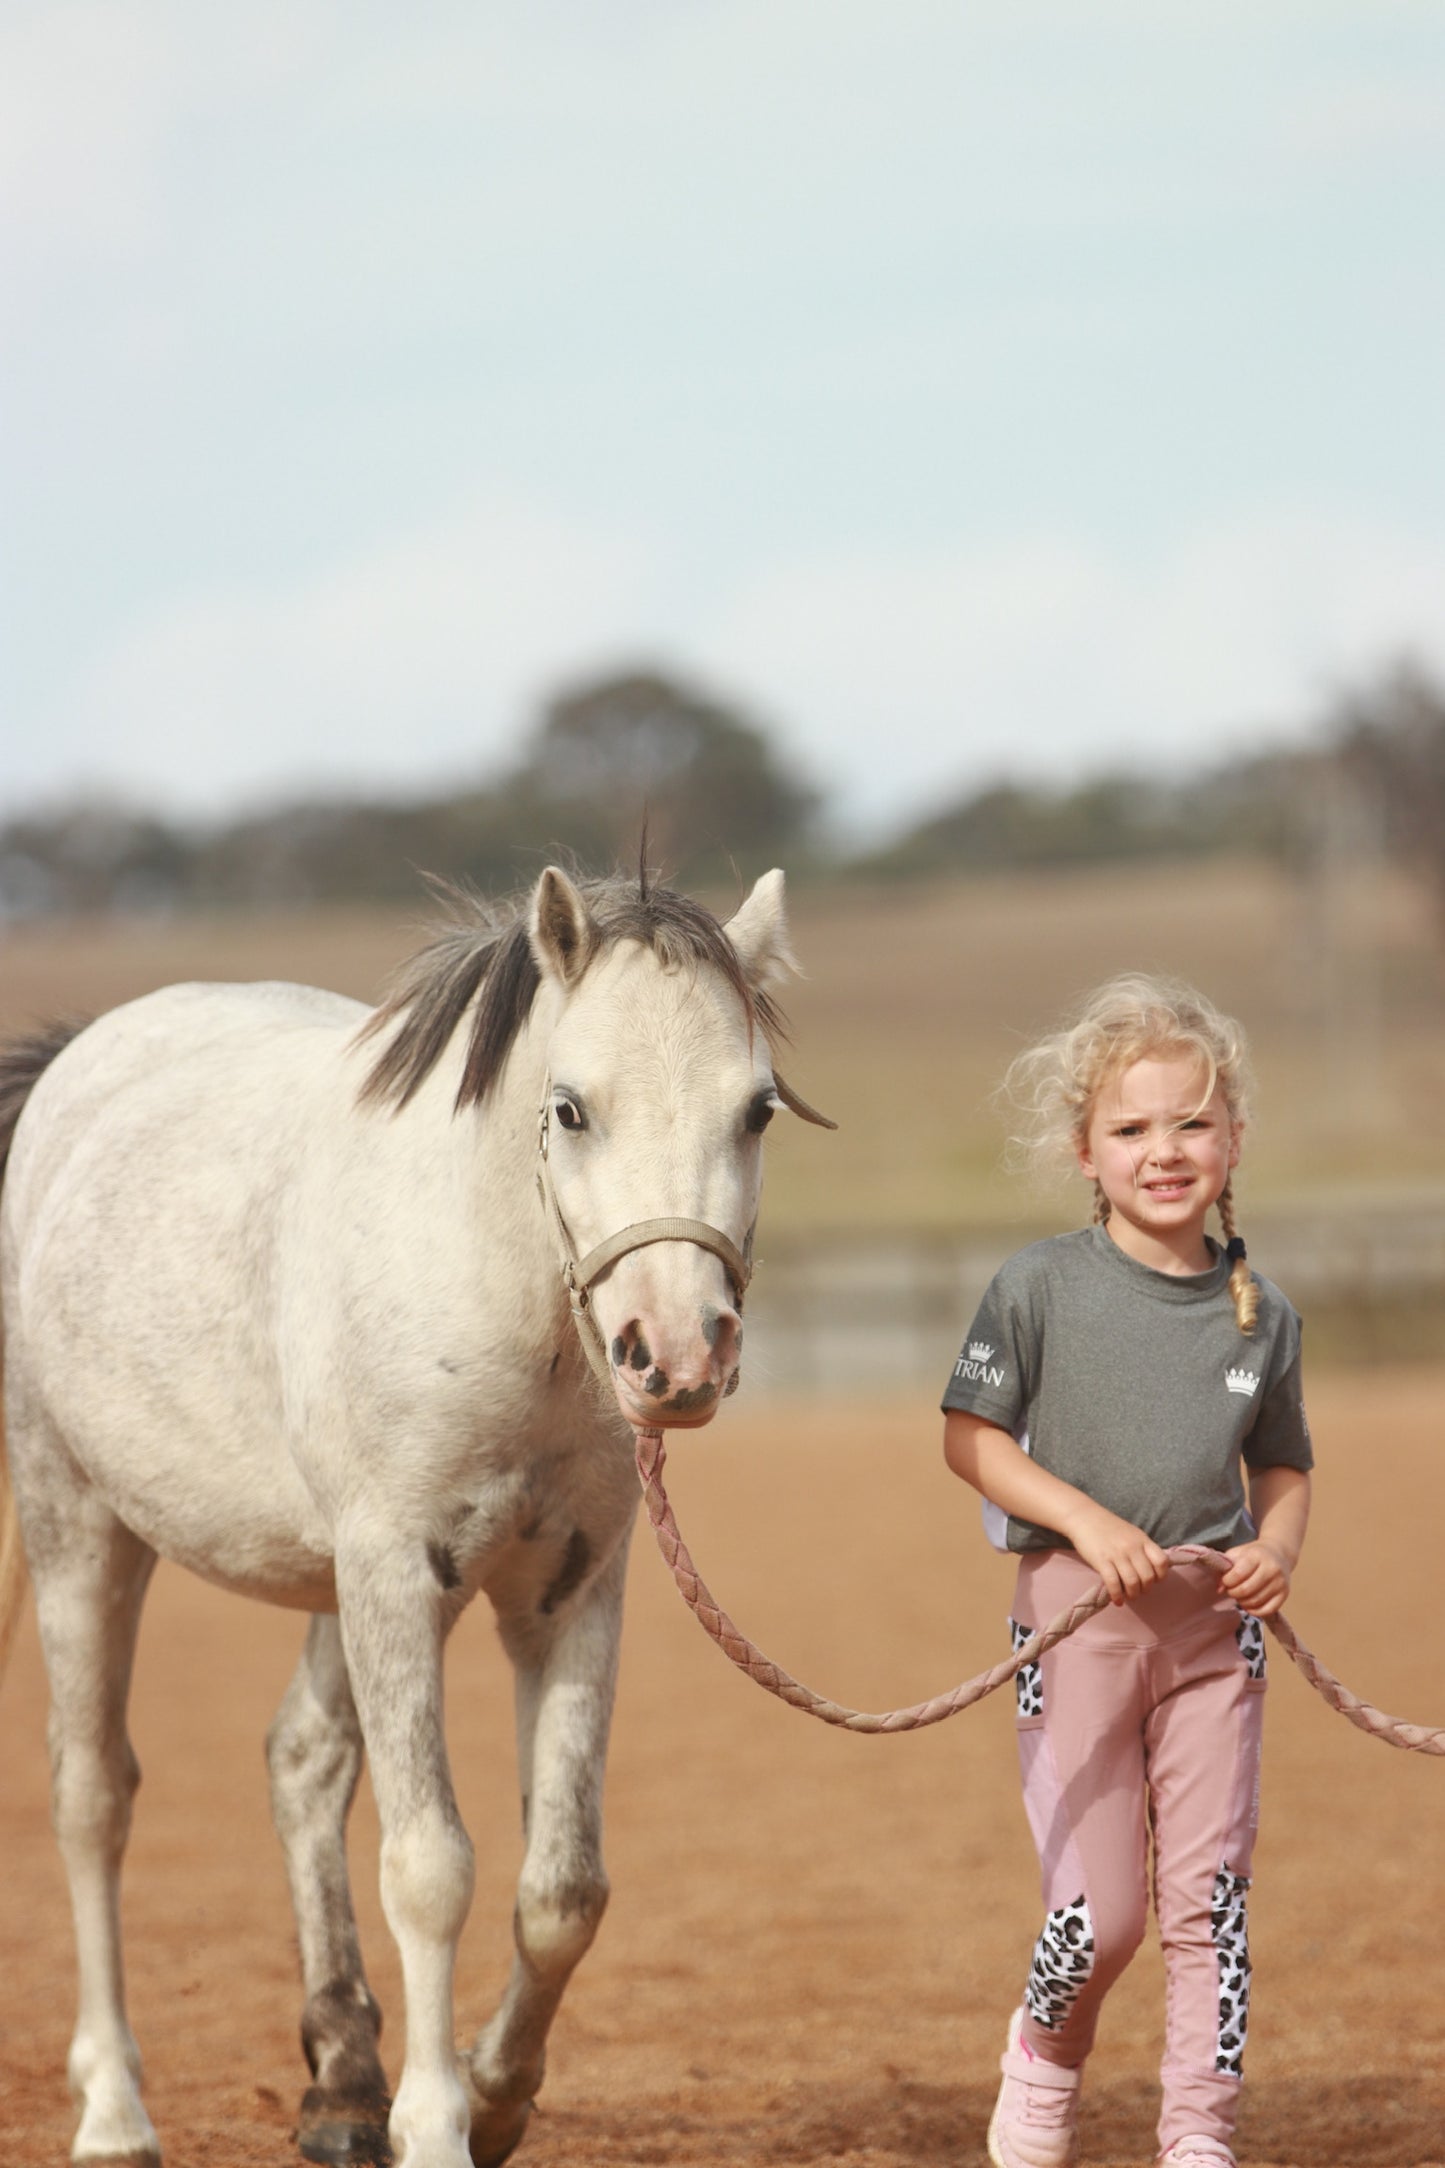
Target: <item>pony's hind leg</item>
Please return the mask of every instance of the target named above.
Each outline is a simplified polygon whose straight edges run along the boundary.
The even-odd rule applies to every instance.
[[[27,1517],[27,1536],[41,1638],[51,1688],[50,1742],[53,1818],[71,1893],[79,1974],[78,2016],[68,2059],[69,2082],[83,2111],[71,2157],[92,2167],[158,2168],[159,2142],[141,2099],[139,2054],[126,2017],[119,1909],[120,1872],[140,1771],[126,1731],[126,1713],[136,1634],[156,1554],[115,1517],[78,1475],[63,1498],[49,1497],[42,1512]]]
[[[362,1740],[336,1618],[318,1614],[311,1622],[303,1654],[267,1739],[273,1818],[283,1846],[298,1934],[305,2001],[301,2026],[302,2043],[314,2080],[302,2100],[298,2138],[302,2154],[323,2163],[369,2163],[389,2160],[386,2127],[390,2101],[377,2050],[381,2016],[365,1978],[348,1877],[344,1830],[363,1762]]]

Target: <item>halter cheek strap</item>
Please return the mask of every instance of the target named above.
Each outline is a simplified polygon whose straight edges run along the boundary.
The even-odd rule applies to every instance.
[[[753,1228],[749,1228],[741,1250],[727,1234],[705,1222],[683,1217],[660,1217],[632,1223],[600,1242],[579,1259],[557,1198],[549,1163],[551,1104],[551,1077],[546,1078],[539,1116],[537,1186],[558,1246],[561,1275],[567,1291],[572,1318],[587,1359],[599,1381],[611,1388],[612,1376],[605,1345],[591,1306],[591,1285],[615,1260],[634,1250],[662,1241],[689,1241],[717,1255],[729,1273],[739,1311],[752,1274]]]

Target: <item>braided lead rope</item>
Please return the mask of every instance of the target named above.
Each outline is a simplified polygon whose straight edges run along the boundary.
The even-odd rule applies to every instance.
[[[680,1533],[661,1478],[666,1455],[661,1431],[638,1428],[636,1435],[636,1463],[649,1519],[663,1557],[685,1602],[704,1629],[734,1664],[766,1691],[826,1723],[866,1735],[912,1731],[943,1721],[987,1697],[1105,1607],[1109,1599],[1103,1583],[1052,1620],[1009,1657],[948,1692],[905,1708],[879,1713],[858,1712],[815,1693],[766,1657],[739,1629],[712,1596],[695,1567]],[[1306,1649],[1282,1615],[1264,1622],[1316,1691],[1352,1724],[1387,1744],[1409,1751],[1445,1756],[1445,1729],[1413,1725],[1392,1717],[1356,1697]],[[1221,1552],[1188,1544],[1170,1549],[1172,1561],[1205,1563],[1224,1573],[1232,1563]]]
[[[1445,1727],[1424,1726],[1395,1718],[1356,1696],[1301,1642],[1282,1613],[1265,1620],[1272,1633],[1307,1680],[1329,1706],[1362,1731],[1395,1748],[1437,1756],[1445,1755]]]

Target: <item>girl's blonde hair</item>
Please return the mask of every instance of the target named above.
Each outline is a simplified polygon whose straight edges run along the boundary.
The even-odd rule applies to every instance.
[[[1241,1128],[1247,1119],[1251,1080],[1247,1043],[1242,1028],[1184,982],[1131,972],[1109,980],[1089,996],[1073,1020],[1015,1058],[1005,1076],[1001,1093],[1017,1119],[1009,1153],[1035,1164],[1071,1158],[1084,1141],[1091,1113],[1102,1088],[1139,1060],[1160,1055],[1197,1054],[1205,1075],[1201,1106],[1220,1088],[1231,1125]],[[1227,1181],[1217,1203],[1231,1266],[1229,1283],[1241,1332],[1254,1332],[1260,1296],[1236,1229],[1231,1183]],[[1106,1220],[1110,1208],[1099,1183],[1095,1183],[1095,1220]]]

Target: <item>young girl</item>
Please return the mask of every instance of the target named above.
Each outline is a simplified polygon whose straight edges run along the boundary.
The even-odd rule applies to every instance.
[[[1074,2161],[1078,2090],[1104,1998],[1143,1938],[1147,1906],[1146,1840],[1152,1836],[1154,1893],[1168,1980],[1159,2159],[1171,2168],[1231,2168],[1250,1980],[1245,1917],[1256,1815],[1265,1666],[1260,1621],[1282,1607],[1305,1535],[1312,1456],[1300,1390],[1300,1320],[1280,1292],[1251,1273],[1235,1229],[1231,1187],[1246,1117],[1246,1053],[1240,1028],[1187,987],[1131,975],[1102,986],[1075,1022],[1017,1059],[1008,1076],[1036,1144],[1063,1144],[1095,1188],[1093,1226],[1034,1244],[1006,1262],[986,1292],[944,1396],[946,1461],[988,1501],[984,1513],[1020,1560],[1012,1625],[1015,1647],[1103,1577],[1112,1603],[1018,1678],[1018,1737],[1026,1808],[1041,1861],[1045,1919],[1008,2037],[987,2148],[995,2168],[1065,2168]],[[1229,1554],[1229,1573],[1167,1558],[1174,1545],[1198,1543]],[[1226,1240],[1223,1249],[1204,1230],[1216,1206]]]

